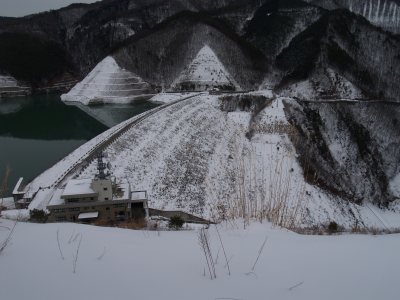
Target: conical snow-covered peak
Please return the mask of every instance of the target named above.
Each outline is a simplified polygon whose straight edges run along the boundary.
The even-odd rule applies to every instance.
[[[127,103],[147,97],[154,92],[151,86],[141,78],[135,74],[119,67],[117,63],[113,57],[109,56],[104,59],[79,83],[72,88],[69,93],[62,95],[61,100],[66,101],[81,102],[86,105],[94,103]]]
[[[174,82],[172,85],[173,89],[184,90],[192,90],[201,91],[210,89],[214,87],[226,90],[231,90],[240,89],[240,88],[220,61],[212,49],[206,44],[199,52],[190,65],[183,70],[178,78]]]

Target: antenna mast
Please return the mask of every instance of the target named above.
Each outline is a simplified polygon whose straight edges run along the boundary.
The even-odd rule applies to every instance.
[[[104,170],[106,169],[106,165],[103,161],[103,159],[104,155],[102,150],[98,150],[96,154],[97,160],[97,168],[99,172],[99,175],[98,175],[100,179],[105,179],[106,175],[105,176]]]

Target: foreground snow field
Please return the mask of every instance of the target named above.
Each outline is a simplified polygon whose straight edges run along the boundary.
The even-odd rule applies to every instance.
[[[400,244],[399,235],[371,236],[367,235],[317,236],[298,235],[284,229],[272,228],[270,223],[253,223],[244,230],[242,221],[238,220],[236,224],[224,223],[218,226],[228,259],[231,272],[229,277],[224,255],[214,226],[209,228],[212,254],[216,263],[216,279],[211,280],[207,272],[206,261],[197,241],[197,229],[180,231],[145,231],[99,227],[66,223],[58,224],[41,224],[17,223],[11,244],[0,256],[2,274],[0,282],[1,299],[188,299],[193,300],[222,299],[398,299],[400,288],[398,281],[400,274],[398,251]],[[4,239],[12,222],[8,220],[1,220],[0,241]],[[73,257],[76,253],[81,235],[82,236],[75,273],[73,273]],[[267,236],[267,241],[256,265],[252,271],[260,248]],[[57,230],[59,230],[60,246],[65,259],[61,258],[57,242]],[[70,237],[78,235],[77,239],[69,243]],[[98,259],[104,250],[108,251],[102,258]],[[207,276],[202,276],[205,268]]]

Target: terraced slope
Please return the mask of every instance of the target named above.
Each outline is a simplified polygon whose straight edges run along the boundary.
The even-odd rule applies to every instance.
[[[115,60],[112,57],[108,56],[99,63],[82,81],[72,88],[70,92],[61,96],[62,101],[67,101],[80,102],[86,105],[97,103],[127,103],[149,97],[154,91],[150,84],[146,83],[138,76],[119,67]]]
[[[17,80],[14,78],[10,76],[0,75],[0,95],[4,97],[5,96],[20,96],[25,95],[26,91],[30,89],[28,88],[19,86]]]
[[[226,90],[235,90],[240,88],[220,61],[212,49],[207,45],[202,48],[189,66],[185,68],[173,84],[173,89],[178,90],[191,90],[203,91],[208,89],[214,87]]]

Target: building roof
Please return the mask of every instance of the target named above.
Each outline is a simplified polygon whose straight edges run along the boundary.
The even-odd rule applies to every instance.
[[[48,206],[57,205],[61,205],[65,203],[64,199],[61,199],[61,196],[64,191],[64,189],[57,189],[54,193],[48,205]]]
[[[120,183],[122,184],[117,184],[116,191],[113,195],[113,200],[119,201],[124,200],[130,200],[130,187],[129,183]]]
[[[70,180],[69,180],[61,196],[61,198],[65,199],[70,198],[76,196],[80,196],[84,195],[89,196],[94,196],[98,195],[91,187],[91,185],[92,179],[72,179]]]
[[[98,217],[99,212],[89,212],[85,213],[80,213],[78,217],[78,219],[81,219],[94,218]]]

